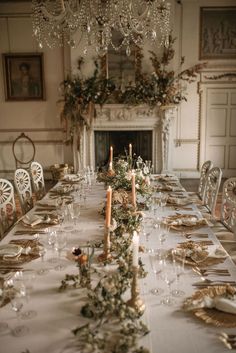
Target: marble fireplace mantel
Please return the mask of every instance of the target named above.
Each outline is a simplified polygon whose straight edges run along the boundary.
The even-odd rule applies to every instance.
[[[152,151],[154,172],[164,172],[172,170],[172,153],[173,147],[172,126],[172,122],[176,114],[176,106],[173,105],[169,106],[151,108],[145,105],[139,106],[134,106],[130,107],[126,105],[118,104],[105,104],[103,107],[97,106],[96,109],[97,116],[93,123],[92,128],[88,131],[84,130],[80,148],[81,154],[81,160],[82,166],[93,165],[95,168],[95,144],[94,131],[114,131],[151,130],[153,138],[152,141]]]

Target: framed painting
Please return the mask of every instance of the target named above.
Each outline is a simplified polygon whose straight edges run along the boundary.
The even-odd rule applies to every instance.
[[[9,54],[3,54],[3,63],[5,86],[5,97],[7,101],[31,101],[44,100],[45,98],[44,82],[43,69],[43,53],[17,53],[13,54],[11,53]]]
[[[236,7],[201,7],[200,10],[200,59],[206,59],[210,60],[221,59],[236,59]]]

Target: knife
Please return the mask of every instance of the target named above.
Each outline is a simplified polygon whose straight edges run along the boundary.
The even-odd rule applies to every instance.
[[[201,287],[213,286],[224,285],[228,284],[232,286],[236,286],[236,282],[234,281],[225,281],[221,280],[223,281],[214,281],[208,282],[202,281],[193,283],[192,286]]]

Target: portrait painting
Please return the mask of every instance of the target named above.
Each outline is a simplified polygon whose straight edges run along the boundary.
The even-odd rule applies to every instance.
[[[43,53],[32,53],[24,54],[18,53],[16,54],[3,54],[4,75],[5,81],[5,97],[7,101],[45,100],[44,86],[43,67]]]
[[[200,59],[209,59],[207,60],[216,59],[236,59],[236,7],[202,7],[200,10]]]

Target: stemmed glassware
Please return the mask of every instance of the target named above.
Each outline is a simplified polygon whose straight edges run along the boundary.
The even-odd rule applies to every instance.
[[[175,304],[175,302],[172,296],[171,291],[171,286],[174,282],[176,279],[176,275],[174,270],[173,265],[166,263],[165,264],[163,267],[163,270],[161,274],[163,280],[164,280],[168,287],[168,293],[163,299],[162,297],[161,304],[164,305],[170,306],[174,304]]]
[[[72,211],[71,216],[74,222],[74,226],[78,225],[77,224],[77,222],[80,216],[80,203],[73,203],[72,206],[73,213]]]
[[[184,265],[186,256],[186,252],[185,249],[181,249],[175,248],[177,249],[172,249],[172,258],[174,266],[174,268],[176,276],[176,288],[171,291],[172,295],[176,297],[180,297],[185,295],[185,293],[184,291],[179,289],[179,286],[180,276],[184,274]]]
[[[18,325],[12,330],[12,334],[17,337],[25,336],[29,332],[29,328],[21,323],[21,312],[24,305],[25,298],[26,294],[26,290],[24,284],[20,281],[15,281],[13,280],[8,283],[10,285],[9,286],[6,290],[8,294],[7,294],[10,299],[11,307],[12,309],[16,314],[18,321]]]
[[[153,230],[153,226],[151,222],[149,221],[151,220],[145,220],[144,222],[143,220],[142,229],[142,234],[144,235],[145,239],[145,251],[148,252],[152,249],[149,248],[149,239]]]
[[[24,272],[22,271],[17,271],[14,276],[13,281],[14,279],[14,283],[19,283],[23,285],[25,289],[25,298],[28,303],[29,303],[31,294],[33,289],[33,283],[35,279],[35,272],[31,270],[25,270]],[[36,316],[37,314],[38,313],[34,310],[27,310],[22,313],[21,318],[26,319],[30,319]]]
[[[159,220],[155,223],[154,227],[155,227],[159,242],[160,245],[164,245],[163,244],[166,240],[169,233],[169,225],[164,222],[162,221],[164,220]]]
[[[66,247],[67,243],[67,233],[62,231],[58,231],[56,234],[56,237],[54,245],[55,248],[58,253],[58,260],[59,264],[54,268],[57,270],[62,270],[66,267],[61,263],[61,256],[62,250]]]
[[[152,270],[155,275],[156,279],[157,281],[158,279],[158,275],[162,273],[163,260],[164,261],[165,261],[164,254],[162,250],[163,249],[154,249],[150,252],[149,257],[150,261]],[[158,287],[155,287],[151,289],[151,293],[155,295],[159,295],[163,293],[163,289]]]
[[[42,266],[37,272],[37,274],[42,275],[44,275],[48,273],[49,271],[48,269],[44,267],[44,259],[47,251],[46,251],[45,247],[41,244],[39,242],[37,249],[38,249],[38,253],[41,259],[41,262]]]

